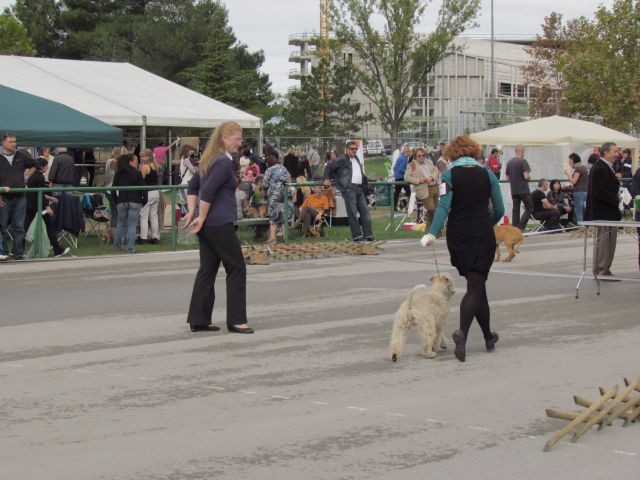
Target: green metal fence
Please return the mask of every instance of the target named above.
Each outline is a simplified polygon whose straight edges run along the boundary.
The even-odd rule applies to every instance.
[[[64,187],[34,188],[13,188],[9,191],[13,193],[38,193],[38,212],[42,212],[42,197],[43,193],[63,192],[74,193],[104,193],[116,190],[121,191],[169,191],[171,200],[171,250],[175,252],[177,243],[177,232],[176,217],[175,213],[177,205],[177,191],[186,189],[187,185],[159,185],[155,186],[128,186],[108,187]],[[408,182],[403,182],[377,181],[379,182],[369,182],[376,192],[385,189],[388,198],[393,198],[393,190],[396,185],[408,185]],[[295,188],[305,186],[322,186],[323,182],[306,182],[302,183],[286,183],[287,188],[291,187]],[[44,222],[41,215],[36,215],[37,223],[35,227],[38,233],[43,235],[44,229]],[[395,206],[391,200],[389,203],[389,214],[390,224],[394,221]],[[284,218],[288,218],[289,204],[289,196],[285,194],[284,201]],[[289,224],[285,221],[285,227],[284,242],[289,243]],[[528,183],[537,183],[537,179],[528,181]],[[500,180],[499,183],[509,183],[508,180]]]

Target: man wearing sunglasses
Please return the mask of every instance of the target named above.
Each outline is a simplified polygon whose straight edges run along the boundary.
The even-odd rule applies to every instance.
[[[358,148],[356,141],[349,141],[346,145],[346,155],[328,164],[325,170],[325,178],[335,181],[336,188],[341,194],[344,200],[353,241],[358,242],[375,240],[372,234],[371,219],[366,198],[367,180],[362,162],[356,155]],[[360,223],[358,219],[358,213],[360,217]]]

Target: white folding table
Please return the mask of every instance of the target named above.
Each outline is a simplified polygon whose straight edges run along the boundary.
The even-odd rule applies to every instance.
[[[584,242],[583,265],[583,270],[576,287],[576,300],[579,296],[579,289],[582,281],[586,273],[587,265],[587,253],[588,233],[590,227],[603,227],[626,228],[640,228],[640,222],[630,221],[618,221],[596,220],[588,221],[578,222],[578,226],[584,228]],[[593,274],[597,284],[597,295],[600,295],[600,281],[597,275]],[[594,233],[594,245],[596,244],[597,240]]]

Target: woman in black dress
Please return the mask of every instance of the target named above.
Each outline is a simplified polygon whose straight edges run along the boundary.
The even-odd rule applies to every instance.
[[[499,336],[490,330],[490,313],[485,284],[495,256],[495,238],[493,227],[504,215],[504,207],[498,181],[493,173],[484,168],[476,159],[481,158],[482,150],[478,144],[467,136],[458,136],[446,146],[442,154],[448,161],[453,161],[452,168],[442,173],[441,196],[434,220],[428,233],[420,240],[423,246],[434,244],[436,238],[448,216],[446,235],[447,244],[452,264],[467,281],[467,291],[460,304],[460,328],[453,333],[453,338],[456,345],[455,356],[464,363],[466,356],[466,341],[472,321],[476,318],[482,330],[487,350],[492,352]]]

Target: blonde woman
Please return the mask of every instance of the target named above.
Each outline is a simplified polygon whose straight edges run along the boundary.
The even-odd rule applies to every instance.
[[[232,159],[242,142],[242,128],[235,122],[223,122],[213,133],[201,158],[197,172],[189,184],[188,195],[189,212],[187,216],[187,224],[192,226],[191,232],[198,234],[200,255],[200,265],[194,284],[187,320],[191,327],[191,332],[204,331],[218,331],[219,327],[211,325],[215,296],[214,283],[220,264],[224,266],[226,274],[227,308],[227,330],[232,333],[249,334],[255,331],[247,325],[246,308],[246,267],[240,243],[234,228],[237,213],[235,195],[237,180]],[[191,221],[198,195],[200,196],[198,217]]]
[[[142,208],[140,212],[140,243],[158,244],[160,240],[158,214],[159,190],[148,191],[148,201]],[[145,185],[150,186],[157,186],[159,177],[159,167],[155,161],[153,152],[149,149],[144,149],[140,154],[141,164],[139,170],[144,180]],[[149,224],[151,227],[151,234],[152,238],[148,239]]]

